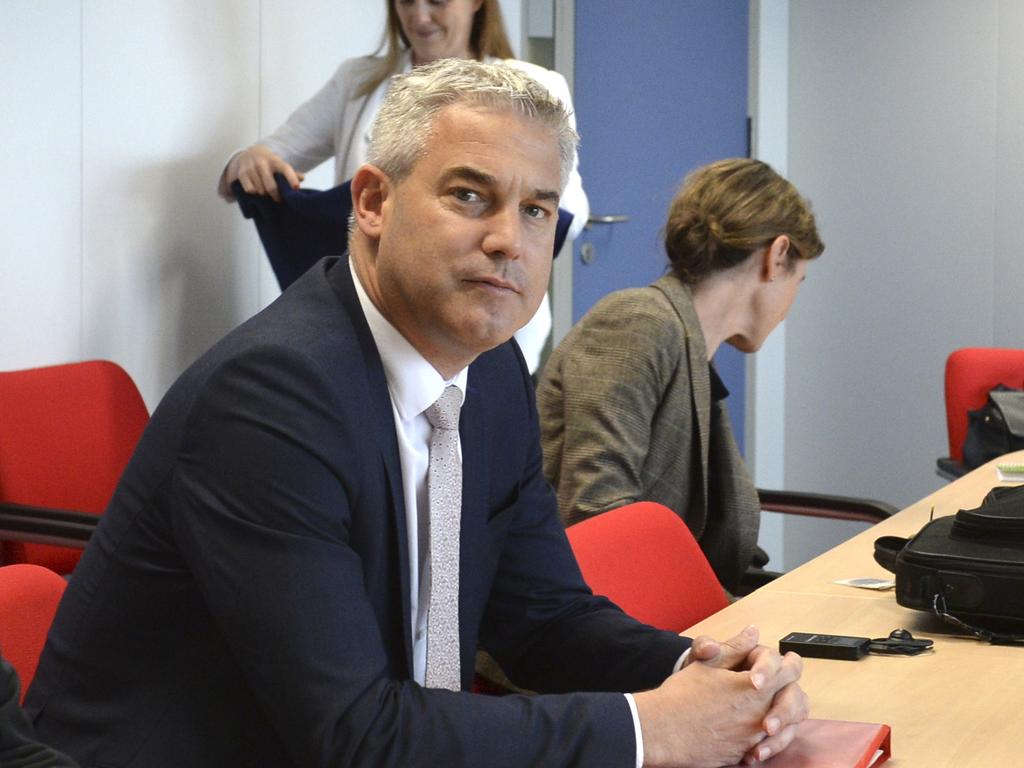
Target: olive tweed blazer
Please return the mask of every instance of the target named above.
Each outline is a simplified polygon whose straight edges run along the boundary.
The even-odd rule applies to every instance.
[[[706,345],[688,287],[669,274],[647,287],[619,291],[605,297],[572,329],[551,356],[543,372],[538,390],[545,474],[557,492],[560,514],[567,525],[634,501],[653,500],[673,509],[689,525],[724,587],[733,592],[751,560],[756,545],[759,517],[758,495],[735,444],[724,401],[712,402]]]

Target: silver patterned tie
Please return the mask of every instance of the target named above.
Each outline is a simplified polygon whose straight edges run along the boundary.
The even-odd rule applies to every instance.
[[[462,490],[462,469],[458,451],[461,392],[451,384],[425,413],[433,428],[429,451],[428,483],[430,574],[430,594],[427,617],[427,640],[425,684],[428,688],[461,689],[458,612],[460,523]]]

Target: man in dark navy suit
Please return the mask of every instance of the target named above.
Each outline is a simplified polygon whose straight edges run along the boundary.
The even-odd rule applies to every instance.
[[[4,768],[76,768],[76,764],[68,757],[38,742],[31,725],[19,705],[20,689],[17,673],[7,661],[0,657],[0,765]]]
[[[221,341],[179,378],[157,410],[60,605],[28,702],[40,735],[89,766],[554,766],[719,765],[776,752],[787,745],[806,710],[798,660],[757,645],[756,630],[746,630],[726,643],[689,640],[639,624],[585,587],[543,478],[532,383],[511,334],[531,317],[548,285],[556,210],[576,141],[562,107],[540,86],[509,68],[446,60],[395,79],[374,124],[370,160],[353,178],[354,217],[349,258],[324,259],[276,302]],[[454,398],[458,425],[437,488],[457,477],[455,551],[434,548],[435,469],[433,408]],[[516,682],[546,695],[493,697],[468,693],[477,648],[490,652]],[[453,625],[432,622],[448,608]]]

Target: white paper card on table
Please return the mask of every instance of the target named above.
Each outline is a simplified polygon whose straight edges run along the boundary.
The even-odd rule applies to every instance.
[[[873,590],[887,590],[895,587],[895,580],[870,577],[862,577],[858,578],[840,579],[833,581],[833,583],[841,585]]]

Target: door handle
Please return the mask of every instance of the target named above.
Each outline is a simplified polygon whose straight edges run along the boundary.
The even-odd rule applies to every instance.
[[[612,224],[628,222],[630,218],[628,215],[614,214],[610,215],[590,215],[584,227],[585,230],[589,230],[595,224]],[[597,256],[595,247],[592,243],[588,242],[582,245],[580,249],[580,259],[583,264],[588,265],[592,264]]]
[[[627,215],[590,215],[584,228],[589,229],[594,224],[611,224],[628,222],[630,217]]]

